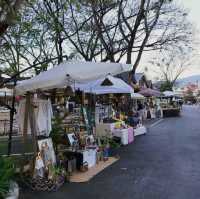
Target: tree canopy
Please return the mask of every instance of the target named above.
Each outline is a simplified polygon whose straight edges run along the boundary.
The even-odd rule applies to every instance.
[[[187,44],[192,42],[192,32],[191,25],[187,19],[187,12],[173,1],[167,0],[86,0],[81,1],[69,0],[34,0],[26,3],[26,7],[21,8],[19,17],[15,17],[16,22],[13,26],[7,27],[6,33],[2,36],[0,54],[0,64],[3,71],[10,74],[15,74],[25,68],[32,66],[35,73],[46,70],[48,66],[61,63],[65,60],[107,61],[116,62],[125,62],[133,65],[132,73],[136,72],[143,54],[150,51],[169,51],[173,48],[179,49]],[[23,1],[14,1],[19,4]],[[5,5],[0,4],[0,8]]]

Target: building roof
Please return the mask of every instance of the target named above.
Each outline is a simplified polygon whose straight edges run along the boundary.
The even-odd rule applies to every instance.
[[[147,80],[146,75],[143,73],[136,73],[136,74],[132,76],[132,82],[137,83],[138,83],[139,85],[140,81],[144,81],[144,85],[145,84],[147,88],[152,88],[152,82],[151,80]],[[129,72],[124,72],[116,76],[118,77],[125,81],[127,83],[129,83]]]
[[[136,73],[136,74],[132,76],[132,80],[133,82],[136,81],[136,83],[140,83],[138,82],[145,76],[144,73]],[[129,82],[129,72],[124,72],[116,76],[122,79],[127,83]]]

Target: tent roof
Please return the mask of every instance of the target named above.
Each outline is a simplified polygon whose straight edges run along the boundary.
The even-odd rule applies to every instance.
[[[103,62],[99,63],[93,62],[64,62],[59,65],[47,71],[43,72],[36,76],[28,80],[21,81],[16,87],[16,90],[18,94],[23,94],[27,92],[28,91],[34,91],[38,89],[44,90],[56,88],[60,88],[66,86],[68,80],[67,75],[69,75],[71,80],[75,82],[81,83],[85,83],[94,80],[104,77],[108,74],[115,75],[126,71],[130,71],[131,69],[131,65],[126,64],[114,63],[107,63]]]
[[[138,84],[140,80],[144,77],[145,77],[145,74],[143,73],[134,73],[136,74],[132,75],[132,80],[136,80],[136,81]],[[129,72],[124,72],[118,75],[117,76],[122,79],[127,83],[129,82]]]
[[[164,96],[169,97],[175,96],[175,93],[172,91],[165,91],[163,92]]]
[[[144,99],[146,98],[142,95],[138,93],[132,93],[131,96],[133,99]]]
[[[146,89],[140,90],[142,91],[138,92],[146,97],[153,97],[151,96],[159,97],[161,94],[159,91],[148,88],[144,88]]]
[[[119,78],[114,77],[110,75],[107,75],[106,77],[93,81],[89,82],[85,84],[75,84],[75,88],[78,89],[82,90],[87,93],[101,94],[116,93],[134,93],[134,89],[122,80]],[[106,84],[107,82],[107,86]]]

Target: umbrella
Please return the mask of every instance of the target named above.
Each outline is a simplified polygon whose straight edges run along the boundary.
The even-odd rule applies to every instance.
[[[131,98],[136,99],[144,99],[146,98],[142,95],[138,93],[131,93]]]
[[[129,85],[122,80],[122,79],[114,77],[110,75],[108,75],[104,78],[98,79],[94,81],[91,81],[85,84],[75,84],[75,88],[83,91],[86,93],[102,94],[119,93],[134,93],[134,89]]]
[[[153,97],[153,96],[157,97],[161,96],[161,92],[158,91],[153,89],[147,88],[146,88],[142,90],[138,93],[141,94],[146,97]]]
[[[163,92],[164,96],[168,97],[172,97],[176,95],[175,94],[173,91],[165,91]]]

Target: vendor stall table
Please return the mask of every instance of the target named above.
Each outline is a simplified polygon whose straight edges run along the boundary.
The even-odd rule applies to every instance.
[[[132,127],[129,127],[128,130],[128,142],[129,144],[133,142],[134,140],[134,131]]]
[[[180,109],[178,108],[164,108],[163,107],[162,112],[163,117],[175,117],[180,116]]]
[[[96,135],[101,137],[102,136],[111,136],[112,138],[112,133],[115,128],[115,127],[117,123],[118,122],[113,122],[115,123],[100,123],[96,124]],[[125,122],[124,121],[120,121],[121,126],[122,125],[125,125]]]
[[[135,129],[134,130],[134,136],[142,135],[147,133],[147,131],[146,127],[142,126],[140,127],[139,127]]]
[[[76,159],[76,165],[77,169],[80,169],[80,166],[84,164],[85,163],[89,164],[88,165],[88,168],[90,168],[96,165],[96,161],[97,157],[96,156],[97,150],[95,149],[91,149],[81,150],[73,151],[70,149],[66,149],[65,152],[64,152],[66,156],[71,156],[71,155],[75,157],[76,157],[77,161]]]
[[[109,136],[107,135],[111,136],[112,134],[112,132],[115,127],[115,123],[98,123],[100,124],[96,124],[96,135],[99,136]]]
[[[114,129],[113,134],[113,136],[121,138],[121,144],[123,145],[127,145],[128,143],[128,129]]]

